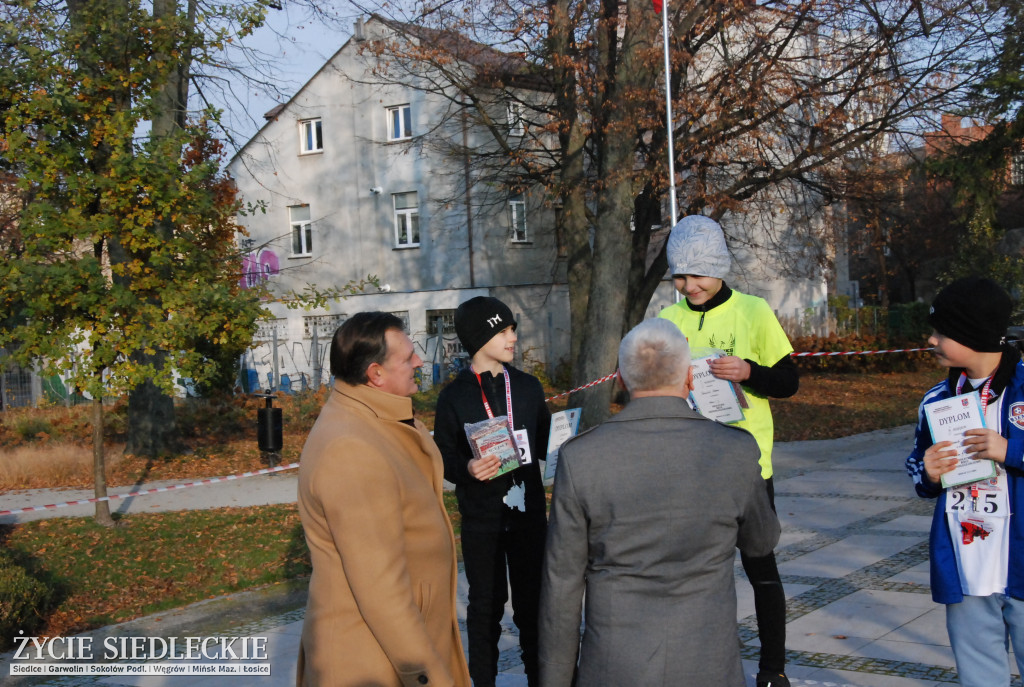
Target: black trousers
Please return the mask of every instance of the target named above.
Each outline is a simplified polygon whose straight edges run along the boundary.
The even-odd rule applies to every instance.
[[[741,562],[745,573],[753,588],[756,618],[761,648],[759,671],[778,673],[784,673],[786,658],[785,654],[786,630],[786,600],[774,553],[754,559],[741,554]],[[771,507],[775,511],[773,479],[769,478],[765,481]]]
[[[476,533],[463,531],[461,539],[464,565],[468,584],[467,631],[468,636],[469,670],[474,687],[493,687],[497,676],[498,644],[501,633],[500,623],[511,587],[513,621],[518,629],[521,654],[529,686],[539,685],[538,658],[538,619],[541,578],[547,525],[540,524],[529,527],[496,533]]]

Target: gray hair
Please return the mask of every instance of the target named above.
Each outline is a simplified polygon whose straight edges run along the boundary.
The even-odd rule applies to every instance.
[[[677,326],[670,321],[662,318],[653,318],[642,322],[631,330],[623,339],[619,348],[619,372],[623,382],[630,392],[648,391],[669,387],[683,387],[691,360],[688,342]]]

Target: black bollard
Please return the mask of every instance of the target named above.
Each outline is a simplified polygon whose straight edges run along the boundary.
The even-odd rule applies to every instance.
[[[280,452],[283,447],[283,417],[281,408],[273,408],[272,403],[275,395],[268,392],[264,394],[258,394],[266,399],[266,406],[257,410],[257,437],[259,450],[263,453],[270,467],[276,466]]]

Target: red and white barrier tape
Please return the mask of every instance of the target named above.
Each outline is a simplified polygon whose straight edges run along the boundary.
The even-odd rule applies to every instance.
[[[614,378],[617,374],[617,370],[601,378],[571,390],[545,399],[547,401],[551,401],[558,398],[569,395],[577,391],[580,391],[597,385]]]
[[[867,351],[820,352],[796,352],[790,353],[791,357],[810,357],[833,356],[866,355],[892,353],[932,351],[931,347],[926,348],[894,349]],[[584,385],[571,390],[545,399],[547,402],[591,387],[612,379],[617,375],[617,371]]]
[[[934,350],[930,347],[926,348],[895,349],[868,351],[821,352],[796,352],[790,353],[791,357],[809,357],[832,356],[857,355],[868,355],[888,353],[917,352]]]
[[[40,506],[34,506],[10,510],[0,510],[0,516],[11,515],[39,511],[51,510],[70,506],[87,504],[156,493],[165,492],[235,480],[248,477],[279,472],[297,468],[299,463],[292,464],[231,475],[204,479],[191,482],[133,492],[109,495],[105,497],[84,499]]]
[[[72,506],[170,491],[234,480],[254,476],[268,474],[298,468],[299,463],[292,464],[221,477],[209,478],[186,483],[120,494],[113,494],[106,497],[85,499],[41,506],[34,506],[10,510],[0,510],[0,516],[13,515],[30,512],[50,510]],[[933,348],[914,348],[912,349],[895,349],[871,351],[823,352],[791,352],[792,357],[806,357],[856,355],[867,355],[889,353],[929,351]],[[550,401],[589,388],[613,379],[617,375],[617,371],[576,388],[544,399]]]

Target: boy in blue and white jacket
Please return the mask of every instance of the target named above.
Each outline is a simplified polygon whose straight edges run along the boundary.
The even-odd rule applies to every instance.
[[[994,281],[973,276],[955,281],[937,294],[928,319],[934,330],[929,340],[941,365],[949,368],[948,378],[927,392],[921,405],[913,450],[905,462],[920,497],[937,498],[930,535],[931,584],[933,600],[946,605],[948,631],[962,687],[1002,687],[1010,685],[1009,647],[1011,640],[1019,669],[1024,673],[1024,365],[1019,352],[1004,341],[1012,308],[1010,297]],[[985,418],[985,428],[968,430],[963,441],[970,455],[995,462],[996,476],[976,483],[943,489],[940,476],[956,468],[956,452],[949,441],[933,443],[923,407],[927,404],[978,389]]]

